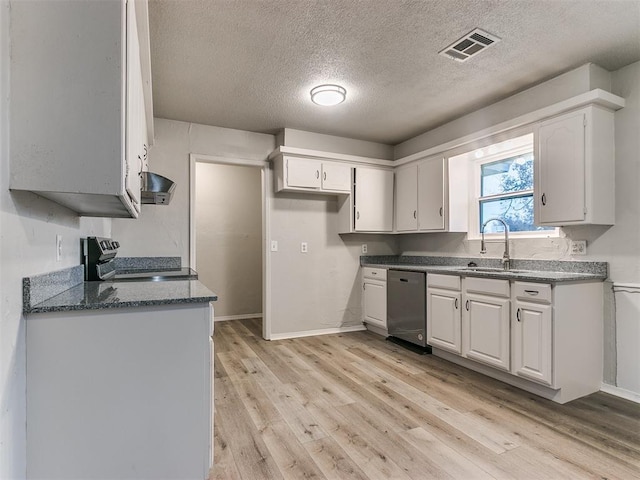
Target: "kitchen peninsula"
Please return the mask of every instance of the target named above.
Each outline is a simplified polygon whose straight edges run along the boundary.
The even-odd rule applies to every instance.
[[[27,402],[28,420],[27,478],[175,478],[206,478],[212,461],[212,386],[211,379],[213,310],[211,303],[218,297],[197,280],[85,282],[83,265],[24,279],[24,312],[26,316],[27,356]]]

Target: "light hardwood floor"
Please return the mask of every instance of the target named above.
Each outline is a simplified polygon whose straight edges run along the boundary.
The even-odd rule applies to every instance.
[[[217,322],[215,326],[215,411],[214,466],[210,478],[224,480],[315,479],[577,479],[581,478],[622,479],[640,478],[640,405],[600,392],[562,406],[429,355],[420,356],[386,341],[373,333],[363,332],[268,342],[262,339],[260,320]]]

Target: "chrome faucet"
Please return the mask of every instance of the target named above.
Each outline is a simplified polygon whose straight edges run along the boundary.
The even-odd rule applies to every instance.
[[[505,250],[503,254],[502,263],[504,271],[510,269],[509,242],[509,230],[508,226],[505,221],[499,218],[491,218],[484,222],[481,228],[481,233],[482,237],[481,242],[481,247],[480,254],[485,254],[486,252],[485,237],[484,230],[487,224],[492,221],[497,221],[503,224],[504,228],[505,240]]]

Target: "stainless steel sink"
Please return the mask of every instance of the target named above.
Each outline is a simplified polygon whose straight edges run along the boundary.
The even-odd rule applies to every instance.
[[[495,267],[462,267],[457,270],[465,272],[492,273],[499,274],[503,275],[506,274],[518,274],[531,273],[526,270],[519,270],[513,269],[505,270],[501,268]]]
[[[487,272],[508,272],[512,270],[505,270],[501,268],[483,267],[463,267],[460,269],[466,271]]]

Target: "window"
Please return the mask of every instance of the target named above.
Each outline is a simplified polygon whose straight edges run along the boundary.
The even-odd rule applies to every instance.
[[[552,227],[541,227],[534,224],[533,178],[534,170],[533,135],[529,134],[474,151],[470,157],[474,159],[476,167],[472,177],[474,197],[472,203],[470,234],[480,235],[483,224],[489,219],[499,218],[505,221],[515,236],[557,236],[557,229]],[[500,233],[504,230],[500,222],[489,222],[485,228],[485,234]]]

